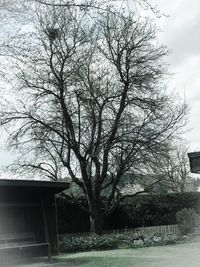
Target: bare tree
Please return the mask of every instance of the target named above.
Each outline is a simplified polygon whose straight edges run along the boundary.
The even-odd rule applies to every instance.
[[[95,0],[72,1],[66,0],[58,0],[60,1],[52,0],[25,0],[29,2],[34,1],[42,5],[52,6],[57,7],[70,7],[70,8],[74,7],[78,7],[82,9],[88,11],[86,10],[94,9],[108,11],[108,3],[110,6],[109,8],[111,13],[115,13],[116,15],[116,9],[115,11],[114,7],[118,1],[119,6],[122,7],[124,2],[125,1],[107,0],[103,1]],[[137,4],[143,8],[143,9],[150,10],[158,17],[162,16],[163,15],[156,4],[152,4],[149,0],[135,0],[131,2],[135,4]],[[131,1],[126,1],[126,6],[130,6]]]
[[[140,19],[130,14],[122,14],[118,15],[110,12],[98,12],[91,18],[80,12],[76,9],[51,6],[39,7],[35,6],[31,11],[34,23],[29,32],[24,32],[4,45],[2,53],[12,56],[12,69],[15,74],[15,85],[19,100],[15,100],[13,104],[7,102],[2,103],[0,124],[13,130],[10,135],[10,148],[17,148],[22,154],[18,162],[19,169],[37,175],[42,175],[54,180],[67,179],[78,187],[86,197],[91,224],[91,231],[101,234],[103,217],[108,215],[124,197],[121,193],[119,185],[125,174],[144,167],[145,163],[144,158],[153,154],[159,155],[164,150],[168,141],[184,124],[187,107],[175,101],[173,97],[166,94],[165,88],[162,84],[167,70],[162,58],[168,54],[166,48],[157,44],[156,29],[148,19]]]
[[[175,140],[173,144],[167,153],[162,156],[151,161],[151,165],[154,175],[152,175],[152,179],[157,180],[158,177],[162,178],[158,184],[158,190],[165,191],[170,192],[168,191],[176,192],[197,191],[199,184],[198,180],[191,176],[188,158],[187,154],[189,149],[185,141],[181,139],[182,140]]]

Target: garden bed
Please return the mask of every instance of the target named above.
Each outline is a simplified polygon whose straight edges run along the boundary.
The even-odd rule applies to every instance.
[[[77,252],[81,251],[102,250],[114,249],[125,248],[135,248],[140,247],[162,245],[175,244],[179,239],[180,241],[180,236],[178,230],[176,233],[159,231],[157,228],[153,229],[145,229],[141,228],[137,232],[136,230],[130,231],[125,230],[124,232],[120,231],[121,232],[108,233],[101,235],[101,236],[89,233],[85,234],[72,234],[62,235],[60,242],[60,252]]]

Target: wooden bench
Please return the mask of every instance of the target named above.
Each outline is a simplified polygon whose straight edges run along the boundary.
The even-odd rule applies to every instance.
[[[37,257],[44,256],[48,255],[49,262],[52,262],[50,244],[46,242],[42,243],[37,243],[35,237],[34,233],[29,232],[25,233],[12,233],[0,234],[0,261],[2,257],[3,254],[5,259],[6,258],[12,258],[16,257],[20,258],[27,257]]]

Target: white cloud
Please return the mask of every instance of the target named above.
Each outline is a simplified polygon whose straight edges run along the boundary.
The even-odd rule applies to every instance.
[[[187,128],[192,130],[184,135],[190,144],[192,149],[196,150],[200,149],[200,119],[199,121],[200,113],[200,37],[200,2],[197,0],[174,0],[173,2],[164,0],[158,0],[156,1],[162,12],[169,15],[169,17],[162,17],[158,22],[162,31],[159,35],[161,42],[167,45],[172,52],[168,59],[167,59],[170,64],[170,71],[174,73],[174,76],[169,85],[170,88],[175,88],[181,97],[186,99],[190,106],[190,121]]]
[[[164,17],[159,20],[160,27],[164,31],[160,35],[161,41],[171,48],[173,52],[172,56],[170,58],[170,62],[174,65],[178,65],[191,56],[195,55],[200,53],[200,37],[199,39],[200,31],[200,6],[198,2],[193,0],[191,5],[190,2],[192,1],[184,0],[180,1],[178,0],[174,1],[173,4],[168,5],[164,7],[162,5],[164,0],[157,0],[160,4],[161,8],[165,13],[169,15],[169,17]],[[178,2],[180,4],[175,4]]]

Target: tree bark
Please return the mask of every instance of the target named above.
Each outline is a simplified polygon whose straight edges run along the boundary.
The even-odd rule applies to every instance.
[[[90,230],[91,232],[96,234],[101,235],[103,230],[103,216],[101,212],[101,209],[97,207],[97,206],[94,200],[92,202],[90,199],[90,205],[89,203],[90,211]]]

